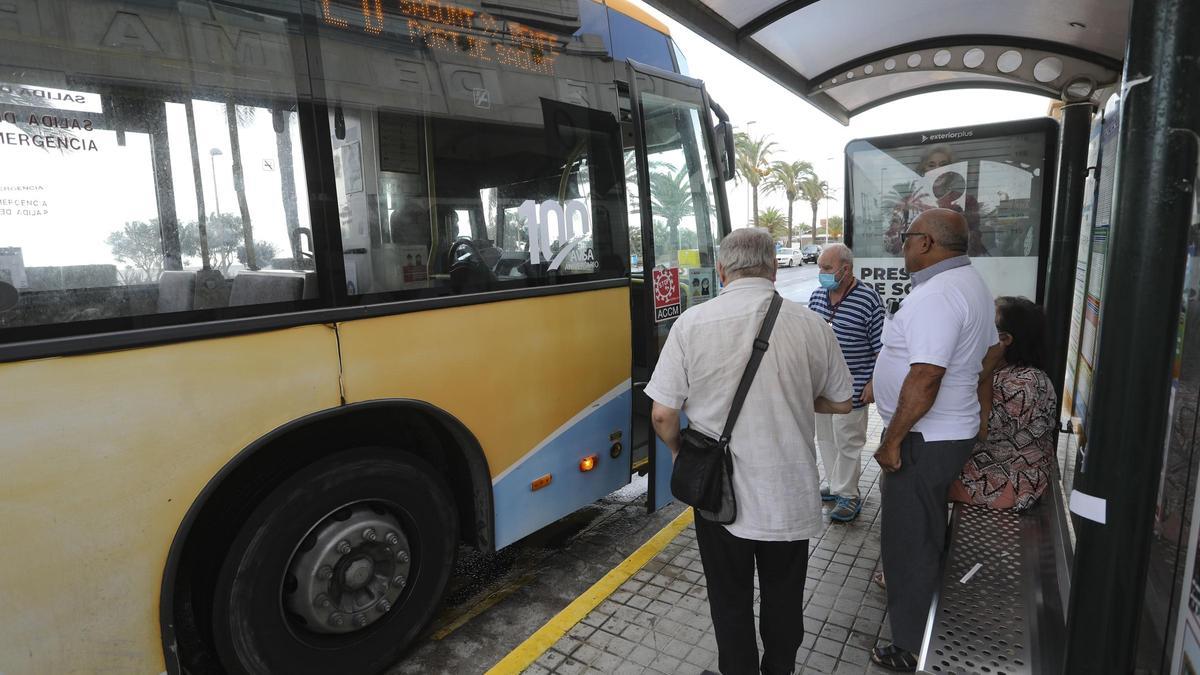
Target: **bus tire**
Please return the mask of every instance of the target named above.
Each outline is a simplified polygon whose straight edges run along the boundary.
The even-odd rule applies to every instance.
[[[358,448],[336,454],[306,467],[280,484],[256,507],[240,529],[223,561],[214,590],[212,621],[214,643],[223,665],[230,673],[376,673],[392,665],[435,614],[452,571],[458,538],[458,524],[448,486],[438,473],[421,459],[389,448]]]

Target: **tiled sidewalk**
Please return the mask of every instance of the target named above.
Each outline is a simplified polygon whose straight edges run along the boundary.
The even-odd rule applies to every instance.
[[[571,675],[582,673],[660,674],[698,673],[705,669],[717,670],[717,650],[707,603],[707,593],[693,526],[689,525],[661,552],[574,627],[524,672],[536,675],[559,673]],[[869,649],[879,641],[889,641],[890,630],[885,621],[886,594],[869,580],[880,563],[877,481],[880,472],[872,457],[876,442],[870,439],[863,455],[864,472],[859,485],[866,499],[860,517],[852,524],[828,524],[820,539],[811,540],[804,612],[805,637],[797,658],[797,673],[887,673],[869,663]],[[867,438],[878,439],[883,428],[877,416],[872,415]]]

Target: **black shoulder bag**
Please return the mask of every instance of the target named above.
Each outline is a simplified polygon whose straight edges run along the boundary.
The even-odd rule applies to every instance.
[[[732,480],[733,462],[729,448],[730,438],[746,396],[769,344],[769,338],[783,300],[778,293],[774,293],[741,379],[720,439],[715,440],[689,426],[681,431],[681,447],[675,459],[671,477],[671,492],[677,499],[699,510],[706,519],[721,524],[731,523],[736,519],[737,509]]]

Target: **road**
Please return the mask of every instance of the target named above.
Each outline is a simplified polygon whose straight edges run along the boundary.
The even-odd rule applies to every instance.
[[[814,263],[807,263],[802,266],[791,268],[779,268],[777,275],[776,287],[779,293],[786,299],[796,302],[807,304],[812,291],[818,287],[817,277],[818,269]]]

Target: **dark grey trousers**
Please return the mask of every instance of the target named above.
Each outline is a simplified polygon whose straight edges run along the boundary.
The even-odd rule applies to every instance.
[[[941,564],[947,533],[947,497],[950,484],[957,478],[975,446],[975,439],[948,441],[926,442],[920,433],[908,433],[901,443],[901,468],[895,473],[883,472],[881,482],[881,551],[888,596],[888,612],[894,644],[908,651],[919,653],[932,599],[939,585]]]

